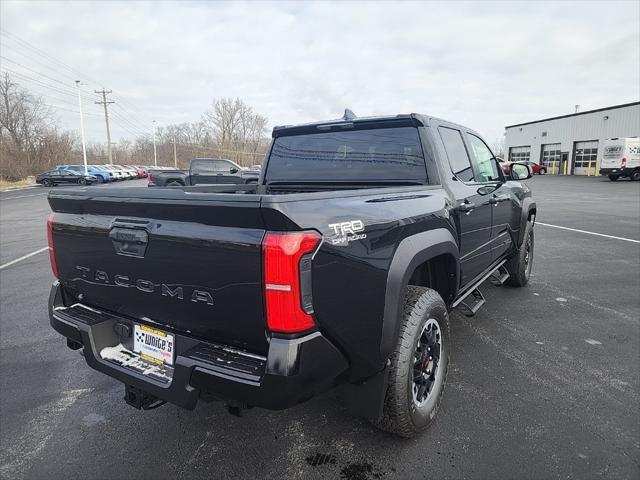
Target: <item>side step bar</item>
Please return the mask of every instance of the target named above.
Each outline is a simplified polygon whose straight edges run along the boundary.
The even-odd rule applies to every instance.
[[[497,286],[503,285],[510,276],[503,264],[501,265],[494,271],[489,278],[492,283]]]
[[[479,289],[475,288],[477,289],[472,290],[470,294],[465,297],[465,301],[461,302],[458,306],[458,310],[466,316],[470,317],[474,316],[477,311],[485,304],[485,299]]]
[[[485,300],[478,287],[490,277],[493,284],[501,285],[510,277],[504,266],[507,260],[504,260],[497,265],[480,278],[471,286],[452,304],[452,308],[460,307],[460,312],[466,316],[474,316],[477,311],[484,305]]]

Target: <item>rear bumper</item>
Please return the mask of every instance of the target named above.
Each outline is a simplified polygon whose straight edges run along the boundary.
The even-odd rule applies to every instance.
[[[318,332],[294,339],[271,338],[267,357],[240,351],[221,345],[174,333],[176,353],[173,375],[170,381],[160,381],[101,357],[100,352],[103,348],[118,345],[122,340],[113,328],[117,323],[133,325],[130,319],[76,304],[70,307],[64,306],[62,290],[56,280],[52,287],[49,300],[49,316],[52,327],[78,347],[82,346],[85,360],[90,367],[161,399],[188,409],[193,409],[202,393],[228,401],[275,410],[287,408],[310,398],[315,394],[334,386],[335,380],[348,366],[347,361],[337,348]]]

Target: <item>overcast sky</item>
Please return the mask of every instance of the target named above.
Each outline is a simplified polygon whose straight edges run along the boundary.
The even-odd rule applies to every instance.
[[[0,4],[2,34],[0,67],[21,74],[16,80],[61,108],[58,115],[62,128],[79,129],[73,80],[79,75],[50,60],[49,55],[78,71],[88,93],[103,86],[113,91],[113,141],[150,129],[153,118],[159,125],[197,120],[216,97],[240,97],[269,119],[270,126],[340,117],[346,106],[360,116],[420,112],[462,123],[482,133],[490,144],[503,135],[505,125],[574,112],[575,103],[585,110],[640,100],[640,2],[557,2],[339,3],[201,2],[197,3],[45,2],[15,2],[3,0]],[[87,139],[106,142],[101,106],[85,102]]]

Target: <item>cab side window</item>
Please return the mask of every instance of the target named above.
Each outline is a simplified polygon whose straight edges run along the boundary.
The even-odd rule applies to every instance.
[[[231,163],[224,161],[220,160],[215,162],[215,166],[214,170],[217,172],[228,173],[230,172],[232,165]]]
[[[469,133],[467,134],[472,152],[473,161],[475,162],[477,169],[476,182],[490,182],[500,180],[500,175],[493,155],[482,139],[473,134]]]
[[[439,127],[438,130],[444,145],[451,169],[455,176],[460,180],[464,182],[471,182],[475,179],[469,156],[465,147],[460,130],[446,127]]]

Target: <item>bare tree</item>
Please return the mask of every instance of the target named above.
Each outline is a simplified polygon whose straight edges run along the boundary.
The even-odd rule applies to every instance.
[[[0,81],[0,176],[10,179],[20,179],[53,168],[56,164],[81,162],[81,153],[76,133],[58,131],[55,127],[56,119],[51,108],[39,97],[32,95],[6,75]],[[222,98],[212,102],[211,108],[204,113],[199,121],[168,125],[158,128],[156,138],[158,165],[174,166],[174,142],[178,167],[187,169],[190,159],[198,157],[229,158],[245,166],[261,162],[269,141],[266,135],[268,120],[239,98]],[[153,143],[150,134],[132,139],[120,139],[113,149],[115,164],[153,165]],[[88,143],[87,148],[88,163],[101,164],[108,162],[106,147],[103,143]]]
[[[59,133],[53,126],[54,119],[51,108],[45,104],[42,98],[32,95],[11,79],[7,73],[0,80],[0,176],[10,179],[20,179],[52,166],[55,162],[64,157],[68,160],[76,139],[68,133]]]
[[[497,157],[504,158],[505,152],[505,141],[504,137],[502,138],[496,138],[492,144],[491,147],[493,154]]]
[[[267,118],[254,112],[253,108],[240,99],[223,98],[214,101],[211,108],[203,116],[201,122],[208,134],[205,139],[209,141],[209,135],[213,135],[213,142],[208,141],[206,145],[217,152],[218,156],[232,159],[244,165],[250,165],[259,161],[262,154],[266,149],[267,142],[265,135],[268,122]]]

